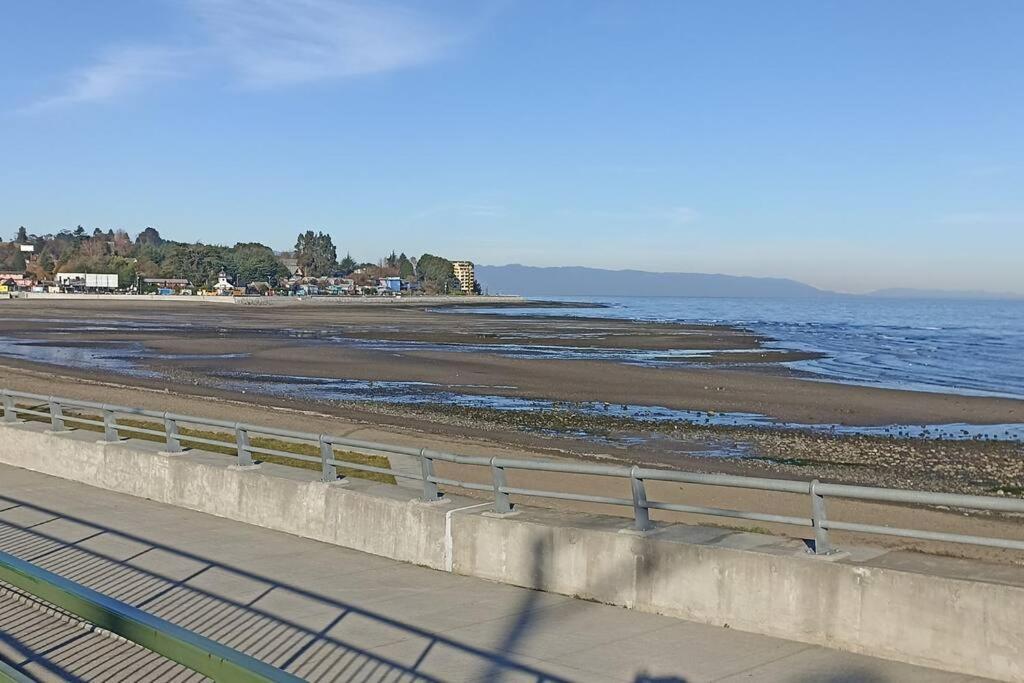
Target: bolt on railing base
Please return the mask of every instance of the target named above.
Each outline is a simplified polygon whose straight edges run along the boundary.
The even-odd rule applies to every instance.
[[[795,554],[801,557],[806,557],[828,562],[838,561],[847,559],[851,557],[851,553],[844,550],[833,549],[826,553],[815,553],[813,547],[809,546]]]

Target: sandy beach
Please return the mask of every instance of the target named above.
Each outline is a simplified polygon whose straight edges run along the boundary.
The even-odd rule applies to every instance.
[[[850,482],[983,493],[1015,492],[1024,485],[1024,447],[1019,441],[906,439],[894,434],[838,434],[827,430],[767,429],[758,424],[719,424],[721,416],[749,414],[800,425],[998,425],[1024,422],[1024,400],[881,389],[810,380],[782,363],[803,356],[764,347],[765,340],[746,330],[720,326],[657,324],[602,319],[454,314],[414,305],[187,306],[156,302],[0,301],[0,334],[7,348],[0,356],[0,385],[14,389],[67,395],[78,380],[97,386],[137,387],[170,393],[337,416],[385,429],[401,429],[445,439],[474,438],[498,445],[556,454],[678,466],[693,469],[822,478]],[[695,419],[646,420],[643,408],[699,412]],[[408,400],[425,392],[435,392],[438,400]]]

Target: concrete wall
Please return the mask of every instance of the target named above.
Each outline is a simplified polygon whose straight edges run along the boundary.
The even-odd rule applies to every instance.
[[[486,508],[458,509],[480,501],[455,498],[449,505],[422,504],[406,489],[354,480],[347,485],[319,483],[314,472],[270,465],[252,471],[230,468],[231,458],[196,452],[174,456],[158,455],[154,444],[135,442],[114,445],[97,443],[95,433],[46,434],[44,424],[0,425],[0,462],[146,498],[442,570],[570,595],[612,604],[928,666],[1010,681],[1024,681],[1024,587],[976,581],[813,558],[791,540],[693,526],[667,525],[646,537],[622,532],[623,519],[531,509],[503,519],[487,515]]]

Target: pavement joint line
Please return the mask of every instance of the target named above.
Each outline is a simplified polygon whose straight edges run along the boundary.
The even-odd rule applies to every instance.
[[[734,672],[728,673],[714,679],[709,683],[714,683],[728,678],[737,676],[754,671],[765,666],[779,662],[788,658],[793,657],[807,651],[815,649],[813,646],[807,645],[794,651],[757,664]],[[786,642],[797,642],[795,641],[783,641]]]
[[[522,668],[531,669],[508,657],[506,653],[497,650],[491,651],[444,637],[445,631],[432,631],[408,625],[367,609],[348,607],[352,612],[398,628],[409,634],[404,640],[414,636],[442,642],[447,647],[451,647],[470,656],[494,659]],[[283,616],[264,611],[258,607],[249,607],[231,598],[214,594],[194,587],[183,585],[180,589],[193,591],[199,599],[209,599],[229,607],[240,609],[255,617],[265,619],[279,626],[290,628],[302,634],[314,635],[312,630]],[[68,542],[52,537],[35,529],[29,533],[60,544],[65,547],[90,555],[99,560],[105,560],[119,566],[120,561],[101,552],[74,547]],[[337,638],[323,638],[323,642],[354,652],[372,653],[374,648],[360,648]],[[268,579],[228,565],[217,565],[224,569],[240,575],[271,583]],[[172,582],[176,580],[153,571],[128,566],[133,570],[149,577]],[[278,583],[274,586],[299,595],[308,595],[308,591],[285,584]],[[386,657],[373,655],[382,663],[405,670],[405,665]],[[209,562],[187,551],[180,551],[184,556],[197,561]],[[113,531],[113,533],[132,540],[138,540],[129,533]],[[395,569],[406,569],[406,564],[396,564]],[[333,605],[340,610],[343,605]],[[173,619],[166,619],[174,623],[179,623]],[[31,508],[42,509],[30,504]],[[17,525],[9,525],[20,530]],[[413,593],[423,591],[409,591]]]

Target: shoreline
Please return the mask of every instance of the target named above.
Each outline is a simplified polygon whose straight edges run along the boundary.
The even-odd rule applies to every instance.
[[[14,302],[0,321],[0,338],[9,340],[0,364],[0,387],[59,395],[77,381],[280,407],[356,419],[379,428],[406,428],[448,439],[477,438],[515,448],[539,449],[568,456],[734,472],[828,478],[844,482],[968,492],[1024,494],[1024,440],[952,439],[950,434],[928,431],[925,438],[905,439],[899,430],[878,430],[877,425],[1024,425],[1024,400],[904,391],[804,379],[759,337],[739,328],[578,318],[478,315],[453,317],[421,307],[199,307],[187,310],[171,305],[145,307],[67,301],[47,303]],[[694,354],[663,362],[665,355],[686,344]]]
[[[216,380],[218,373],[239,376],[273,376],[382,383],[425,383],[464,395],[661,407],[672,410],[754,414],[785,423],[863,426],[898,424],[1024,424],[1024,399],[906,390],[838,382],[792,367],[789,363],[819,355],[768,348],[763,337],[737,327],[642,322],[602,319],[476,315],[454,318],[419,306],[384,309],[371,306],[269,308],[203,307],[186,312],[173,305],[130,306],[56,300],[45,305],[14,301],[0,304],[7,315],[0,319],[0,335],[18,360],[74,366],[89,372],[147,373],[187,384]]]

